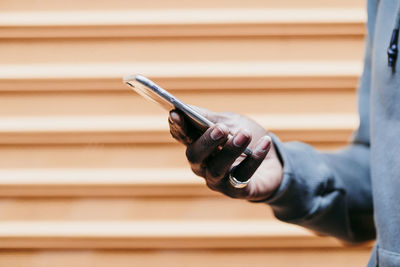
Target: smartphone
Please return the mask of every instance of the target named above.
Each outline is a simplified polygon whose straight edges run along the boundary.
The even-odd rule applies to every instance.
[[[204,132],[210,127],[211,127],[215,124],[209,120],[202,115],[191,107],[180,100],[166,90],[162,88],[158,85],[149,79],[141,75],[138,74],[136,75],[123,76],[123,81],[139,94],[145,98],[160,105],[168,111],[175,109],[182,111],[191,121],[195,126],[197,128]],[[244,152],[245,155],[251,155],[252,153],[251,149],[247,148]]]

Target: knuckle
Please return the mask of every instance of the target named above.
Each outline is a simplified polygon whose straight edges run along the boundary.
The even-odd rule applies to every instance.
[[[201,168],[197,165],[191,165],[191,168],[192,172],[198,176],[203,177],[205,177],[205,173],[203,168]]]
[[[187,136],[183,135],[181,135],[181,139],[182,141],[185,145],[189,145],[193,143],[193,139]]]
[[[182,129],[177,127],[178,126],[172,125],[170,125],[170,132],[172,136],[179,136],[183,134]]]
[[[198,157],[196,153],[195,153],[191,147],[188,147],[186,150],[186,157],[189,162],[193,164],[199,163],[198,162]]]
[[[221,178],[225,176],[225,172],[219,168],[210,168],[206,171],[208,171],[210,177],[214,178],[212,179],[217,179]]]
[[[177,140],[180,140],[179,135],[176,131],[177,130],[175,130],[171,128],[170,127],[170,131],[169,131],[172,137]]]
[[[206,180],[206,184],[208,188],[214,191],[221,192],[218,185],[215,181],[211,181],[213,180],[208,178]]]
[[[209,134],[207,135],[203,135],[199,140],[200,146],[204,147],[204,148],[212,146],[214,146],[216,142],[212,140]]]
[[[213,191],[217,191],[216,190],[213,185],[208,182],[208,180],[206,180],[206,186]]]
[[[262,161],[266,156],[267,153],[261,152],[259,152],[255,151],[251,156],[251,158],[253,165],[260,165]]]
[[[184,135],[179,132],[174,131],[170,130],[171,136],[177,141],[185,145],[188,145],[192,143],[193,141],[192,139]]]

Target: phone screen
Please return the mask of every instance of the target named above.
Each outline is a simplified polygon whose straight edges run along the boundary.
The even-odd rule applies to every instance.
[[[177,109],[181,111],[191,119],[197,128],[204,131],[210,127],[214,125],[214,123],[210,121],[191,107],[183,102],[167,91],[149,79],[141,75],[134,75],[130,76],[124,76],[124,82],[130,86],[138,93],[147,99],[160,105],[168,111],[175,109]]]
[[[149,79],[141,75],[131,75],[123,77],[123,81],[131,87],[135,91],[139,94],[147,99],[160,105],[168,111],[175,109],[182,111],[193,123],[197,128],[204,132],[205,130],[214,125],[214,123],[209,120],[188,105],[181,101],[173,95]],[[245,154],[250,156],[252,152],[248,147],[244,153]]]

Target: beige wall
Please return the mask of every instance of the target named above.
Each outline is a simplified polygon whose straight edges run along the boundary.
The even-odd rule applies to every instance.
[[[346,144],[352,131],[357,127],[356,102],[356,84],[361,71],[365,18],[364,3],[360,0],[318,1],[314,0],[298,1],[231,1],[221,0],[207,1],[138,1],[104,0],[100,1],[2,0],[0,4],[0,266],[234,266],[321,266],[321,261],[327,266],[364,266],[368,258],[369,246],[349,248],[330,238],[316,236],[303,229],[276,221],[267,206],[228,199],[208,190],[201,179],[191,174],[184,157],[184,149],[170,138],[164,111],[138,96],[122,83],[122,75],[140,72],[150,77],[188,103],[219,111],[230,110],[247,114],[285,140],[301,140],[321,149],[334,149]]]

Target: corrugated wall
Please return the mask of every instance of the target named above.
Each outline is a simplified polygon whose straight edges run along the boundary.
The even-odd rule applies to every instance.
[[[0,8],[0,266],[26,267],[153,266],[365,266],[370,246],[344,247],[334,239],[316,236],[301,228],[277,222],[266,205],[228,199],[208,190],[201,179],[192,175],[184,157],[184,149],[169,136],[166,113],[137,95],[122,83],[122,75],[140,72],[150,77],[188,103],[219,111],[230,110],[247,114],[285,140],[302,140],[318,148],[331,150],[345,145],[358,122],[356,112],[356,88],[362,65],[365,13],[363,0],[316,1],[226,0],[183,1],[173,0],[141,1],[104,0],[100,1],[1,0]]]

